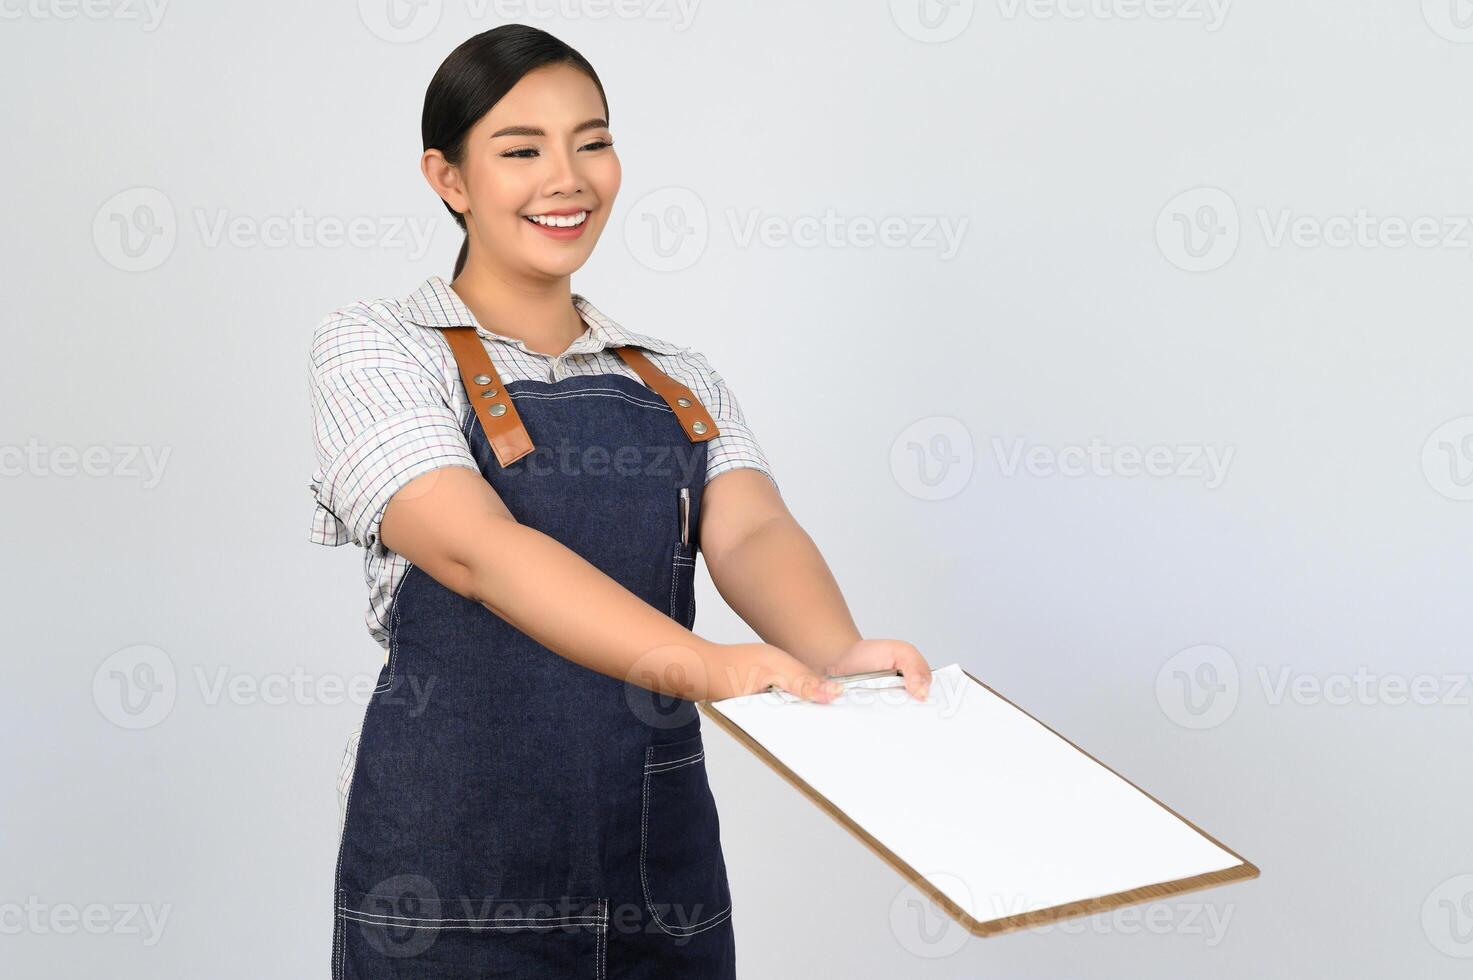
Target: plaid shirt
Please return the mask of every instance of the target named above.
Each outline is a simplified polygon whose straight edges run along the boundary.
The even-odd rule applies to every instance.
[[[371,601],[365,619],[372,637],[387,650],[389,642],[386,618],[396,588],[410,562],[381,545],[378,528],[388,502],[399,489],[421,474],[443,466],[463,466],[479,471],[460,425],[470,410],[455,360],[440,328],[475,326],[505,384],[521,379],[555,382],[572,375],[622,374],[637,381],[638,377],[611,348],[624,345],[639,345],[657,368],[689,387],[709,411],[721,434],[708,441],[707,481],[730,469],[752,466],[777,482],[730,389],[701,352],[627,331],[576,292],[571,299],[589,328],[562,353],[554,356],[529,350],[523,341],[482,329],[456,293],[440,277],[431,277],[407,298],[357,302],[326,315],[313,334],[310,356],[310,390],[317,465],[309,485],[315,501],[309,541],[328,547],[352,543],[363,547]]]

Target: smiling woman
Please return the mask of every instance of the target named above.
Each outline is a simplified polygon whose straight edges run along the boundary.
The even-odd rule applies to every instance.
[[[466,234],[451,284],[434,277],[405,302],[342,312],[325,320],[313,348],[328,449],[319,487],[346,534],[368,546],[372,580],[393,579],[381,620],[390,653],[342,773],[344,812],[335,884],[333,977],[346,978],[688,976],[735,977],[731,904],[714,801],[706,781],[698,720],[689,700],[663,698],[624,679],[638,675],[628,653],[707,650],[692,633],[695,531],[704,483],[720,469],[767,466],[718,377],[690,350],[624,331],[568,286],[597,241],[621,182],[603,89],[587,60],[546,32],[513,24],[474,37],[456,49],[433,77],[424,105],[422,173]],[[548,464],[547,451],[572,447],[609,459],[634,447],[675,465],[610,468]],[[570,621],[568,595],[577,595],[588,630],[576,643],[550,632]],[[784,653],[786,684],[814,676]]]
[[[433,76],[423,107],[421,173],[466,233],[451,283],[433,275],[409,297],[355,303],[326,316],[312,339],[312,393],[319,459],[312,541],[364,546],[372,633],[388,652],[343,771],[344,816],[335,877],[334,978],[735,978],[733,907],[695,702],[753,693],[773,687],[812,701],[831,701],[841,688],[821,675],[901,668],[918,699],[930,674],[916,648],[896,640],[862,640],[822,555],[785,507],[767,463],[729,388],[699,351],[624,329],[570,286],[607,224],[622,179],[603,89],[587,60],[545,31],[507,24],[462,43]],[[693,633],[698,556],[721,595],[766,643],[717,643]]]
[[[586,262],[620,186],[621,169],[613,148],[607,99],[595,70],[578,52],[542,31],[512,25],[471,38],[451,53],[430,82],[422,118],[423,172],[467,236],[453,271],[460,276],[472,247],[491,247],[506,258],[529,246],[516,227],[517,223],[557,243],[582,241],[582,248],[526,253],[526,261],[563,268],[566,275]],[[573,200],[548,207],[547,196],[570,192]]]

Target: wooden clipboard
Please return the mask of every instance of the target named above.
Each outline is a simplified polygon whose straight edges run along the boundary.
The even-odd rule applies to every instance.
[[[1079,771],[1083,763],[1075,757],[1064,758],[1072,749],[1124,785],[1117,786],[1103,774],[1098,776],[1119,801],[1131,797],[1130,790],[1144,798],[1139,804],[1157,820],[1167,819],[1149,808],[1147,800],[1233,859],[1232,866],[1137,885],[1005,915],[976,917],[900,856],[896,851],[798,774],[760,740],[727,715],[737,706],[761,698],[789,702],[771,710],[794,710],[793,697],[785,692],[697,702],[698,709],[795,787],[973,935],[983,937],[1118,908],[1257,877],[1259,869],[1178,813],[954,663],[933,673],[932,699],[944,672],[956,685],[971,683],[1017,713],[1018,717],[1008,716],[1007,723],[1016,726],[1036,725],[1041,730],[1034,735],[1039,746],[1052,746],[1047,734],[1063,743],[1057,748],[1065,765]],[[899,675],[895,670],[833,678],[842,682],[861,680],[855,690],[886,686],[870,682],[874,677]],[[800,702],[801,710],[822,712],[834,706]],[[1089,828],[1088,816],[1079,817],[1079,827]],[[1002,711],[996,703],[988,701],[987,710]],[[978,759],[988,750],[985,746],[972,753]]]

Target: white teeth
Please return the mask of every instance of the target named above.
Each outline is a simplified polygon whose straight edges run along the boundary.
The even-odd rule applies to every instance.
[[[527,218],[535,223],[553,227],[574,227],[583,223],[588,215],[586,210],[569,215],[531,215]]]

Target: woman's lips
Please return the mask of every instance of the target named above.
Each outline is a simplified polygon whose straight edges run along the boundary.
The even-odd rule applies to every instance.
[[[570,227],[556,227],[540,224],[527,216],[523,216],[524,222],[543,234],[556,240],[565,241],[576,239],[580,236],[588,226],[592,211],[585,213],[584,219],[580,224]]]

